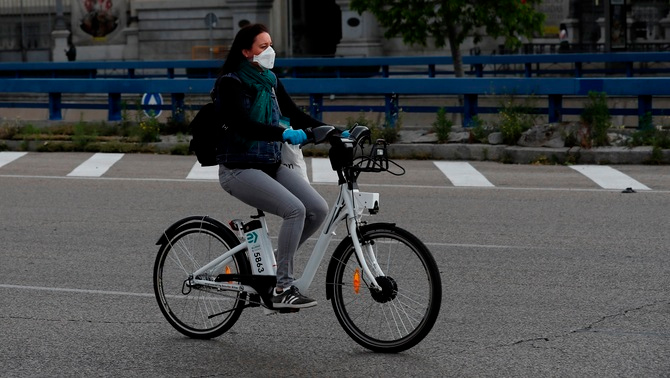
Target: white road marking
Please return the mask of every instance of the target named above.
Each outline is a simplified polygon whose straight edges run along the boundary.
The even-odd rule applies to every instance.
[[[451,181],[454,186],[475,187],[493,187],[494,185],[490,182],[470,164],[466,162],[455,162],[433,161],[434,165]]]
[[[332,170],[331,164],[329,158],[311,158],[312,172],[312,182],[329,183],[338,183],[338,177],[336,172]]]
[[[112,166],[125,155],[121,153],[96,153],[68,174],[67,176],[86,177],[101,177]]]
[[[92,180],[115,181],[144,182],[176,182],[185,183],[210,182],[211,180],[176,179],[166,178],[148,178],[126,177],[85,177],[34,175],[24,175],[0,174],[0,178],[28,179],[45,180]],[[536,191],[559,192],[602,192],[603,188],[577,188],[533,187],[493,187],[497,190],[506,191]],[[361,188],[412,188],[425,190],[428,189],[433,190],[437,189],[442,190],[462,190],[462,188],[449,185],[421,185],[368,183],[366,184],[361,184]],[[652,190],[648,192],[658,194],[670,194],[670,190]],[[321,185],[332,185],[332,183],[313,183],[314,186]]]
[[[631,188],[637,190],[651,190],[650,188],[639,182],[627,175],[608,166],[592,165],[572,165],[571,168],[579,172],[596,183],[601,187],[605,189],[619,189],[623,190],[627,188]]]
[[[199,162],[196,161],[186,178],[190,180],[218,180],[219,176],[218,171],[219,167],[218,165],[205,167],[201,166]]]
[[[115,295],[131,296],[148,297],[155,297],[155,294],[143,293],[139,293],[116,291],[93,290],[89,289],[56,288],[54,287],[28,286],[24,285],[0,284],[0,288],[9,289],[13,289],[36,290],[41,291],[62,292],[84,294],[92,294]]]
[[[0,167],[10,163],[15,160],[27,154],[27,152],[0,152]]]

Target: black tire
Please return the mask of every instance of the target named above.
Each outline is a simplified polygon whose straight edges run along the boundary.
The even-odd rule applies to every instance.
[[[379,265],[385,275],[375,278],[384,289],[381,293],[373,292],[367,284],[350,238],[345,239],[338,247],[333,256],[333,276],[331,302],[338,320],[349,336],[362,346],[376,352],[394,353],[406,350],[414,346],[427,336],[435,323],[440,310],[442,293],[440,273],[435,260],[425,245],[417,238],[407,231],[390,224],[372,224],[361,228],[361,240],[374,251]]]
[[[181,333],[191,338],[208,339],[220,336],[234,325],[244,308],[245,295],[234,291],[220,291],[195,287],[191,288],[185,287],[185,282],[191,273],[226,251],[241,243],[233,233],[222,225],[205,221],[189,222],[185,219],[182,225],[171,228],[169,233],[162,239],[160,248],[155,261],[153,280],[155,294],[161,311],[171,325]],[[215,272],[209,272],[208,277],[213,280],[218,274],[225,273],[250,274],[250,269],[244,253],[239,253]]]

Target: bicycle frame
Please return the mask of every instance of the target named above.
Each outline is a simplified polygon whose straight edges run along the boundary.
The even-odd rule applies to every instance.
[[[347,232],[351,235],[356,254],[361,264],[366,280],[373,290],[381,290],[374,277],[384,275],[371,251],[364,252],[358,237],[358,224],[365,209],[378,210],[379,197],[378,193],[361,192],[347,183],[339,183],[340,190],[334,205],[330,209],[322,229],[301,277],[294,281],[294,285],[302,292],[307,293],[310,286],[323,259],[337,227],[342,221],[346,220]],[[203,275],[208,271],[219,266],[232,258],[234,254],[239,253],[248,249],[248,243],[244,240],[240,244],[211,261],[193,273],[190,279],[190,284],[216,288],[222,290],[229,290],[257,294],[256,290],[248,285],[209,281],[196,278]],[[267,231],[267,225],[264,217],[260,217],[263,226]],[[370,267],[374,268],[374,273]]]
[[[352,239],[356,252],[358,258],[361,263],[364,273],[372,287],[377,290],[382,289],[376,284],[375,276],[368,266],[358,237],[357,228],[361,216],[364,209],[374,209],[378,202],[378,193],[367,193],[361,192],[357,189],[349,189],[348,184],[341,182],[339,193],[335,203],[330,209],[324,225],[311,255],[306,265],[302,276],[294,281],[294,285],[302,292],[307,292],[323,259],[337,227],[343,220],[347,219],[347,230]],[[379,274],[381,271],[373,254],[369,253],[367,258]],[[356,196],[360,198],[368,197],[366,201],[356,201]]]

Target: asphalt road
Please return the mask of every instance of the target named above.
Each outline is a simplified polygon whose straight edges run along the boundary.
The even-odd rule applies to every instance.
[[[398,178],[385,173],[361,177],[361,189],[381,193],[381,213],[369,221],[394,221],[419,236],[433,252],[443,275],[443,304],[436,326],[424,341],[409,351],[392,355],[371,353],[355,344],[340,327],[325,296],[325,266],[321,267],[310,294],[320,301],[318,307],[289,315],[264,316],[259,309],[248,309],[231,331],[211,341],[190,340],[171,328],[158,309],[152,290],[152,268],[161,231],[182,216],[205,213],[225,221],[253,213],[221,190],[216,181],[185,179],[195,160],[189,157],[140,155],[125,155],[100,177],[67,176],[92,154],[50,154],[30,153],[0,167],[0,377],[110,376],[119,377],[313,376],[462,377],[670,377],[670,171],[668,167],[640,166],[611,167],[651,188],[628,193],[602,187],[570,167],[507,165],[489,162],[470,163],[493,185],[484,187],[457,186],[429,161],[401,161],[408,173]],[[313,184],[331,203],[337,190],[333,183]],[[308,251],[301,249],[295,265],[305,262]],[[271,228],[278,225],[277,218],[270,218]]]

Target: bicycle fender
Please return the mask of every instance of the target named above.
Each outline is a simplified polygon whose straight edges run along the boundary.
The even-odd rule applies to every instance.
[[[352,243],[350,234],[339,243],[332,255],[327,269],[326,278],[326,299],[330,300],[332,296],[334,288],[334,281],[335,271],[337,266],[341,260],[343,255],[346,250]],[[368,229],[382,225],[384,226],[395,227],[396,223],[384,223],[380,222],[380,223],[367,224],[360,227],[360,234],[364,236]]]
[[[159,238],[155,245],[162,245],[166,244],[171,237],[175,234],[178,228],[190,223],[207,223],[212,225],[218,228],[227,229],[229,228],[221,222],[215,219],[205,215],[205,216],[199,215],[201,216],[191,216],[181,219],[177,221],[166,229]]]

